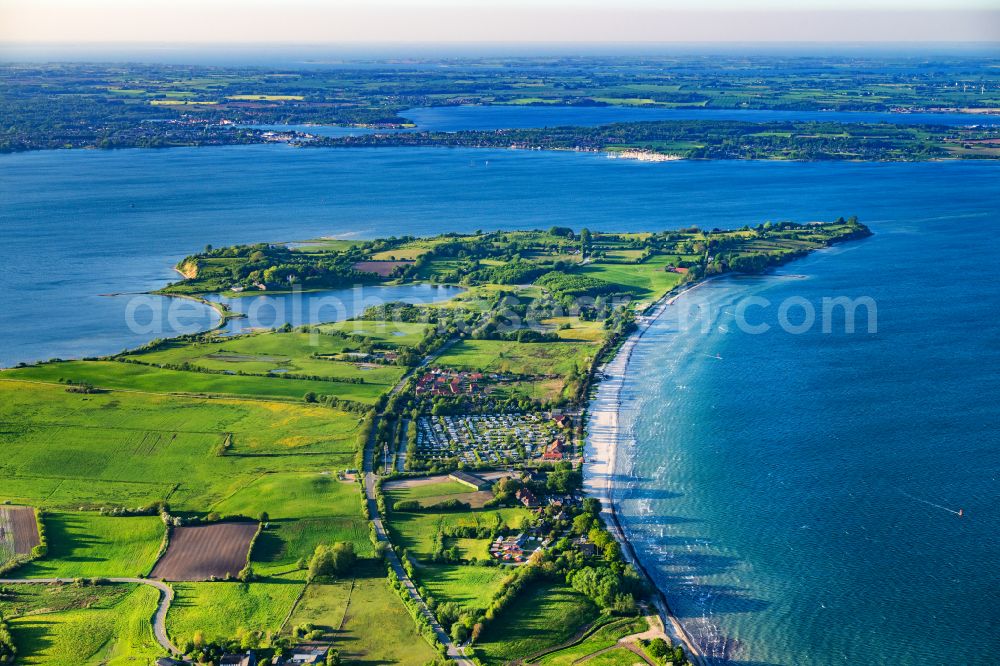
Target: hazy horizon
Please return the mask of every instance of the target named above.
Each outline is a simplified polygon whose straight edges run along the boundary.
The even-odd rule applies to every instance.
[[[517,43],[462,43],[438,44],[422,42],[404,43],[328,44],[186,44],[172,43],[38,44],[0,44],[0,62],[138,62],[185,65],[314,66],[335,66],[339,64],[366,62],[447,59],[561,57],[648,57],[732,55],[750,56],[769,55],[867,57],[938,57],[963,56],[1000,57],[1000,41],[988,42],[899,42],[885,43],[863,42],[709,42],[665,43],[649,42],[615,43],[602,42],[560,43],[521,42]]]
[[[316,44],[350,46],[381,44],[446,44],[503,43],[512,44],[717,43],[791,43],[1000,42],[1000,2],[996,0],[873,0],[864,3],[859,0],[772,0],[750,3],[733,0],[623,0],[612,9],[595,0],[486,0],[459,2],[455,0],[371,0],[365,3],[352,1],[331,5],[314,0],[292,0],[280,3],[257,0],[147,0],[139,4],[120,0],[0,0],[0,43],[9,48],[35,45],[136,44],[260,44]]]

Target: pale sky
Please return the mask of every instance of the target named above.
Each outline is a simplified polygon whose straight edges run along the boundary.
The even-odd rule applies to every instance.
[[[1000,0],[629,0],[0,0],[0,43],[17,44],[59,43],[72,44],[119,42],[209,44],[232,43],[310,44],[508,42],[662,42],[787,41],[795,42],[1000,41]]]

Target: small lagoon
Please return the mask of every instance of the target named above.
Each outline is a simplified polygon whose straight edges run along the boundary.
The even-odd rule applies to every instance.
[[[232,335],[260,329],[276,328],[288,324],[294,327],[310,324],[339,321],[357,316],[369,307],[395,302],[403,302],[413,304],[429,304],[448,300],[465,290],[451,285],[408,284],[381,286],[359,286],[349,289],[295,292],[278,294],[253,293],[236,297],[214,294],[208,296],[206,300],[222,304],[231,311],[240,313],[245,316],[229,319],[219,331],[223,334]]]

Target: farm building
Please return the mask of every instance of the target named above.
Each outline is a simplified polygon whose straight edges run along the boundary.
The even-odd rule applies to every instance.
[[[330,645],[310,644],[301,644],[290,648],[288,656],[282,657],[275,656],[272,664],[283,666],[293,666],[316,664],[321,664],[325,662],[327,654],[330,649]]]
[[[460,470],[454,472],[449,475],[449,478],[455,481],[471,487],[477,491],[487,490],[491,488],[491,483],[488,481],[472,474]]]

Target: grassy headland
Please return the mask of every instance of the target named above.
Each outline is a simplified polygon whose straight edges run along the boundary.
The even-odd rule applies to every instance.
[[[353,242],[209,248],[184,260],[184,279],[165,291],[190,295],[299,285],[320,288],[352,283],[454,283],[468,288],[459,298],[429,306],[392,303],[371,307],[354,320],[226,337],[212,332],[164,340],[106,359],[44,363],[0,371],[0,500],[42,508],[48,548],[9,575],[16,577],[102,577],[148,574],[172,527],[248,517],[264,524],[238,580],[174,583],[176,598],[167,616],[166,632],[190,656],[214,661],[222,651],[254,647],[267,657],[306,637],[331,645],[348,659],[408,664],[428,662],[440,646],[394,570],[388,574],[355,470],[369,465],[378,479],[376,504],[404,571],[441,627],[485,664],[551,653],[553,661],[578,653],[594,662],[630,658],[607,650],[611,623],[638,624],[649,593],[604,526],[597,501],[580,495],[584,410],[594,369],[634,328],[634,316],[681,285],[731,271],[758,273],[824,246],[870,234],[856,219],[830,222],[765,224],[733,230],[684,229],[654,233],[600,233],[566,228]],[[134,621],[150,615],[150,590],[103,598],[91,608],[75,601],[40,619],[31,605],[0,590],[0,612],[25,656],[68,650],[76,627],[89,623],[119,635],[112,657],[143,659],[156,652]],[[456,470],[490,475],[488,479],[446,479]],[[107,655],[80,637],[79,654]]]

